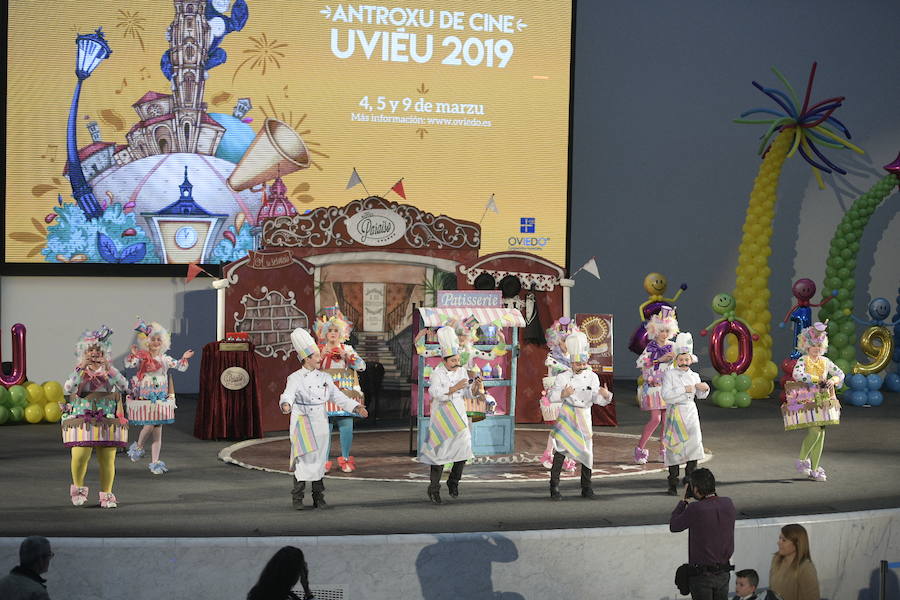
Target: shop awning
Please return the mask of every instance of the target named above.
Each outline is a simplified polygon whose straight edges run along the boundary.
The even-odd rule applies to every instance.
[[[524,327],[526,323],[522,314],[518,309],[501,307],[491,308],[474,307],[470,308],[462,307],[420,307],[418,310],[422,318],[424,326],[431,327],[441,326],[454,319],[463,322],[470,318],[474,318],[480,326],[490,324],[505,327]]]

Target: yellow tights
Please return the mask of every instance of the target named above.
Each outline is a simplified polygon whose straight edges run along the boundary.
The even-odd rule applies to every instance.
[[[100,466],[100,491],[111,493],[115,474],[116,447],[96,447],[97,455]],[[76,486],[83,487],[88,466],[92,453],[93,447],[71,447],[71,470],[73,482]]]

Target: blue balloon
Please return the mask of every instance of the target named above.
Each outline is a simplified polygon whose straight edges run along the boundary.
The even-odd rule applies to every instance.
[[[888,391],[893,392],[900,392],[900,374],[896,373],[889,373],[885,378],[884,384],[884,388]]]
[[[866,376],[858,373],[852,375],[846,379],[846,384],[853,390],[861,390],[865,391],[867,388],[867,381]]]
[[[879,391],[869,391],[867,394],[867,403],[872,406],[880,406],[883,402],[883,394]]]
[[[871,374],[867,376],[867,386],[869,391],[875,391],[880,389],[882,385],[883,381],[879,375],[875,374]]]
[[[812,312],[810,306],[799,306],[790,314],[790,320],[794,322],[793,337],[793,350],[790,355],[790,359],[799,359],[802,354],[799,350],[797,342],[800,332],[812,324]]]
[[[844,400],[848,402],[854,406],[862,406],[866,403],[867,399],[867,392],[860,390],[852,390],[844,393]]]

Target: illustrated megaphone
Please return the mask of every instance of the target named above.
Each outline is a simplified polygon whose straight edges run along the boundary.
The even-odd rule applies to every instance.
[[[309,151],[298,133],[285,123],[275,119],[267,118],[262,127],[227,180],[228,185],[235,191],[241,191],[281,176],[310,167]]]

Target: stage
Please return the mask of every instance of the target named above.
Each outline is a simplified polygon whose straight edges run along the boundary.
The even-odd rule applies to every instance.
[[[555,503],[548,500],[547,471],[533,460],[544,450],[546,425],[524,425],[517,428],[518,460],[469,464],[458,497],[435,507],[426,498],[425,468],[408,455],[408,432],[400,421],[387,422],[375,429],[360,423],[353,448],[360,469],[351,475],[333,471],[326,480],[328,511],[293,511],[290,506],[291,479],[287,474],[245,468],[219,460],[220,454],[247,459],[233,441],[200,441],[191,436],[196,399],[180,396],[176,424],[164,427],[162,458],[172,471],[162,476],[151,475],[144,462],[133,463],[120,453],[114,490],[119,500],[118,510],[100,510],[97,505],[98,468],[92,460],[85,483],[92,489],[88,504],[78,509],[68,502],[69,454],[61,444],[58,424],[7,426],[0,430],[0,478],[4,485],[3,516],[0,536],[22,536],[38,532],[48,536],[133,537],[303,536],[536,530],[666,524],[676,499],[665,494],[666,483],[661,463],[652,461],[640,469],[630,461],[630,452],[646,418],[633,402],[633,380],[615,384],[619,428],[595,428],[595,488],[599,498],[590,502],[579,497],[577,477],[564,477],[561,485],[564,501]],[[708,466],[717,477],[720,494],[732,497],[742,519],[900,507],[900,396],[886,392],[883,406],[871,408],[844,407],[841,425],[828,428],[822,464],[830,477],[825,484],[805,480],[792,467],[804,433],[783,431],[777,400],[755,400],[748,409],[722,409],[701,401],[700,412]],[[271,441],[270,466],[284,471],[288,460],[286,442]],[[367,456],[366,448],[378,449],[379,456]],[[335,436],[332,453],[339,447]]]

